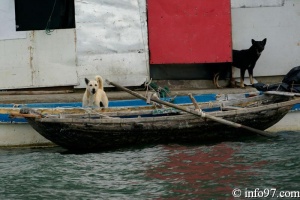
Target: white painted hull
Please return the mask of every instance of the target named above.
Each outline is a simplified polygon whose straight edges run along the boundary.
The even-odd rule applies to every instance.
[[[0,123],[0,147],[13,147],[36,146],[43,146],[54,145],[50,141],[46,139],[34,130],[30,125],[23,123],[14,123],[10,124],[6,123]],[[272,132],[289,131],[300,131],[300,125],[299,121],[300,117],[300,112],[294,112],[289,112],[283,119],[273,126],[266,130]]]
[[[53,145],[53,143],[46,139],[34,130],[29,124],[21,123],[18,124],[14,123],[0,123],[0,147],[15,147],[36,146],[44,146]]]
[[[272,132],[290,131],[300,131],[300,125],[299,121],[300,117],[300,112],[298,111],[291,111],[282,119],[277,123],[268,129],[266,130]]]

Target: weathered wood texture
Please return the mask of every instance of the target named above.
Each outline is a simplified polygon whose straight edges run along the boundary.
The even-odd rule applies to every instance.
[[[36,118],[27,118],[30,125],[42,135],[53,142],[65,148],[73,150],[96,150],[110,148],[115,148],[134,145],[159,143],[204,142],[236,138],[240,138],[244,136],[249,136],[249,131],[237,129],[229,126],[225,126],[217,122],[207,119],[197,117],[190,114],[171,113],[165,116],[144,115],[144,111],[139,115],[137,110],[132,118],[127,115],[123,117],[119,116],[116,118],[105,118],[94,115],[88,118],[85,114],[83,119],[78,116],[70,118],[66,115],[59,117],[48,116],[40,119]],[[220,117],[226,120],[238,123],[261,130],[265,130],[279,121],[290,109],[295,104],[300,102],[300,98],[288,101],[288,97],[274,97],[270,96],[265,99],[266,100],[254,98],[257,105],[249,103],[250,97],[247,101],[248,108],[243,108],[236,110],[210,112],[210,115]],[[241,101],[231,106],[238,106],[246,103]],[[30,114],[30,109],[25,112],[21,111],[21,113]]]

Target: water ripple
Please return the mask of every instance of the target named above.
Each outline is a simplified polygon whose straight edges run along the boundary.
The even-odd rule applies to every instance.
[[[292,132],[280,133],[279,139],[257,139],[241,142],[226,142],[208,145],[161,145],[96,153],[80,154],[65,153],[64,149],[57,147],[53,148],[27,149],[0,149],[0,199],[137,199],[193,199],[204,198],[221,199],[231,198],[231,192],[233,188],[269,188],[274,187],[278,190],[300,190],[300,173],[298,169],[300,164],[300,133]]]

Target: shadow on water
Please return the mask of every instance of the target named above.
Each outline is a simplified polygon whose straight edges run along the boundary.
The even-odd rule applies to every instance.
[[[258,135],[249,135],[237,138],[233,138],[224,140],[225,139],[215,140],[217,139],[211,140],[205,140],[205,142],[200,141],[192,142],[179,142],[181,141],[170,143],[157,143],[143,144],[139,144],[133,145],[114,148],[94,149],[87,150],[73,149],[71,150],[63,149],[60,153],[64,155],[73,154],[77,155],[93,153],[106,153],[118,151],[128,151],[141,150],[145,148],[150,148],[154,147],[158,145],[181,145],[193,147],[194,146],[210,146],[217,145],[224,142],[245,142],[243,143],[255,142],[262,143],[267,142],[271,142],[275,140],[280,140],[280,137],[274,138],[270,138]]]
[[[141,150],[147,148],[151,148],[159,144],[145,144],[143,145],[126,146],[122,147],[114,148],[110,148],[86,150],[75,150],[77,149],[69,150],[65,149],[61,152],[59,152],[63,155],[73,154],[76,155],[80,155],[92,153],[110,153],[122,151],[130,151]]]
[[[293,138],[299,137],[300,132],[288,131],[283,132],[277,132],[278,137],[274,138],[270,138],[258,135],[250,135],[238,138],[223,140],[216,140],[201,142],[202,141],[192,142],[180,142],[172,143],[142,144],[138,144],[134,145],[115,148],[100,149],[86,150],[68,150],[64,148],[59,146],[41,147],[28,147],[0,148],[0,150],[10,152],[8,151],[13,151],[17,150],[24,154],[32,152],[49,153],[59,153],[63,155],[74,154],[76,155],[94,153],[106,153],[118,151],[126,151],[141,150],[145,148],[150,148],[154,147],[158,145],[179,145],[190,146],[190,147],[202,145],[206,146],[210,146],[217,145],[224,142],[233,142],[254,143],[252,142],[259,143],[263,143],[278,142],[290,140],[293,141]]]

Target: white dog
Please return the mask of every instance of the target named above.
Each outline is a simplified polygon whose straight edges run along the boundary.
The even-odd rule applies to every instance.
[[[108,99],[106,93],[104,92],[103,85],[103,81],[102,77],[97,75],[95,78],[97,80],[90,80],[86,78],[85,79],[86,85],[86,90],[83,97],[82,104],[83,107],[108,107]]]

